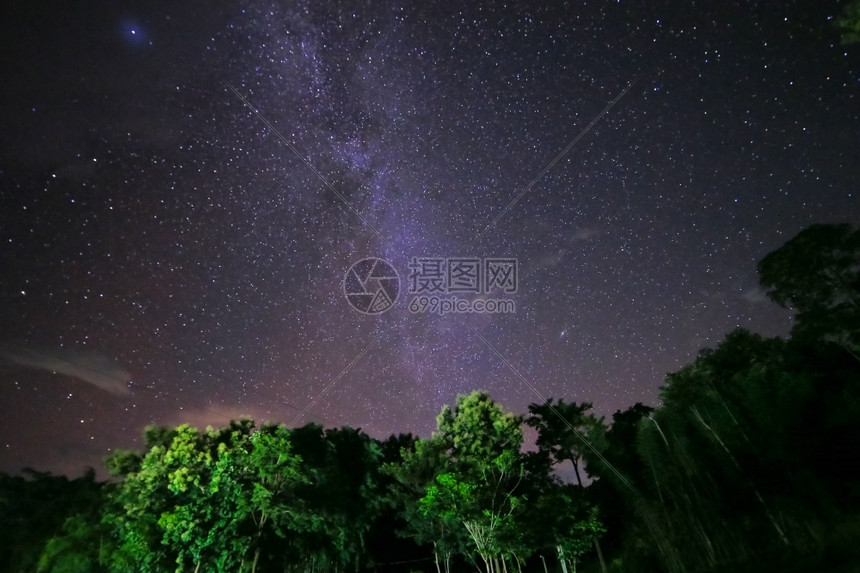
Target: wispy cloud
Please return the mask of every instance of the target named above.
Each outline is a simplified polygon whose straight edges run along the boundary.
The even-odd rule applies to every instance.
[[[770,301],[766,293],[762,288],[758,286],[754,286],[742,294],[741,297],[748,302],[752,304],[758,304]]]
[[[601,234],[601,230],[596,227],[577,227],[568,234],[566,239],[561,247],[540,253],[530,261],[526,262],[520,275],[524,278],[542,269],[556,267],[564,261],[567,255],[579,248],[578,243],[591,240]]]
[[[0,356],[13,363],[27,367],[65,375],[90,384],[117,396],[131,394],[127,384],[131,378],[131,374],[112,359],[99,352],[82,349],[38,349],[15,345],[0,346]]]
[[[600,229],[592,226],[593,227],[579,227],[575,229],[571,236],[571,242],[574,243],[580,241],[588,240],[600,234]]]

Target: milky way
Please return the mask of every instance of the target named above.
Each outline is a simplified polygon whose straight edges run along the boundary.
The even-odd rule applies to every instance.
[[[490,3],[374,3],[333,8],[327,2],[248,2],[214,10],[209,3],[171,3],[134,10],[98,2],[76,11],[62,5],[10,8],[5,21],[2,166],[0,359],[0,470],[15,471],[26,465],[75,474],[116,447],[134,447],[145,424],[218,424],[242,415],[270,421],[356,426],[381,439],[396,431],[429,435],[440,406],[473,389],[483,388],[517,413],[543,395],[593,403],[602,416],[639,401],[655,405],[663,378],[737,326],[774,336],[788,333],[792,314],[766,301],[757,285],[756,262],[812,222],[858,221],[858,49],[842,46],[832,24],[839,2],[760,4],[725,2],[679,9],[682,3],[585,2],[526,8]],[[514,313],[439,315],[410,313],[407,282],[411,258],[515,258],[519,268]],[[355,312],[344,295],[344,276],[352,264],[368,256],[389,260],[401,278],[401,295],[393,309],[377,316]]]

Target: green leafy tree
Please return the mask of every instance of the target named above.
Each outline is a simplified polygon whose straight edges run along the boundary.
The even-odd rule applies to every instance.
[[[401,460],[384,465],[383,471],[394,478],[394,482],[389,487],[391,498],[399,512],[404,524],[401,530],[402,535],[415,540],[418,545],[432,544],[435,565],[438,573],[444,568],[446,573],[450,571],[452,555],[465,553],[468,536],[461,522],[456,516],[440,512],[426,511],[420,507],[420,501],[427,493],[428,488],[434,485],[437,477],[447,471],[448,459],[442,442],[438,440],[422,440],[418,439],[410,447],[401,449]]]
[[[109,456],[105,458],[104,463],[107,470],[111,476],[120,478],[139,471],[142,463],[142,456],[137,452],[128,450],[118,449]]]
[[[841,41],[843,45],[854,44],[860,42],[860,1],[856,0],[852,0],[844,5],[840,16],[836,18],[835,24],[841,33]]]
[[[226,441],[216,439],[214,432],[203,433],[184,425],[172,431],[147,430],[152,434],[158,434],[155,443],[143,457],[139,471],[129,473],[111,497],[111,505],[104,521],[116,535],[117,549],[110,557],[110,568],[120,571],[162,571],[174,568],[196,570],[204,561],[213,562],[212,546],[224,523],[217,523],[215,515],[225,510],[218,496],[224,466],[228,459]],[[251,429],[246,424],[240,432],[246,439]],[[204,507],[209,500],[216,502],[213,508]],[[209,536],[207,527],[212,527],[215,535]]]
[[[530,499],[528,509],[528,528],[534,537],[533,544],[542,553],[547,552],[556,553],[563,570],[567,572],[569,563],[575,572],[582,557],[593,549],[595,541],[606,531],[598,515],[598,508],[589,500],[585,489],[577,485],[560,483],[556,480],[540,491],[534,498]]]
[[[64,524],[61,533],[48,541],[39,559],[37,571],[41,573],[95,573],[106,570],[101,566],[101,551],[103,540],[106,532],[99,522],[97,515],[89,515],[77,514],[67,519]],[[94,507],[95,512],[100,508]]]
[[[250,516],[253,527],[251,548],[253,553],[250,572],[255,572],[261,563],[278,564],[284,560],[277,549],[283,547],[287,539],[301,526],[297,524],[296,514],[301,508],[301,502],[298,498],[298,489],[309,482],[303,470],[301,457],[293,453],[289,431],[283,426],[270,426],[262,428],[251,436],[252,453],[250,457],[250,465],[242,471],[240,478],[248,484],[237,498],[239,509]]]
[[[410,562],[416,563],[425,555],[430,555],[432,550],[432,538],[419,540],[415,532],[410,530],[410,526],[406,516],[416,505],[418,500],[423,494],[423,489],[406,485],[415,481],[407,479],[401,484],[400,477],[406,478],[406,472],[399,474],[404,465],[404,457],[413,453],[419,440],[411,434],[400,433],[389,437],[379,443],[381,454],[379,477],[383,493],[381,510],[369,533],[367,541],[368,559],[368,567],[394,563],[403,564]]]
[[[587,501],[600,508],[600,519],[606,530],[599,542],[602,551],[609,555],[623,553],[626,540],[647,538],[647,532],[643,535],[636,510],[639,503],[640,493],[652,480],[650,469],[646,467],[636,449],[637,435],[642,424],[650,423],[647,419],[654,409],[639,403],[624,410],[613,413],[611,425],[607,428],[602,424],[592,430],[593,443],[599,447],[602,457],[597,457],[591,450],[583,453],[592,482],[585,493]],[[642,555],[633,555],[632,551],[629,558],[638,562],[643,561]],[[626,484],[619,479],[619,475],[626,479]]]
[[[814,225],[802,231],[784,245],[766,256],[758,265],[760,281],[772,301],[785,307],[791,306],[798,311],[794,335],[835,342],[860,359],[860,230],[855,230],[848,224],[834,225]]]
[[[50,539],[64,535],[64,523],[75,515],[89,516],[97,512],[102,500],[102,484],[95,480],[95,472],[90,468],[81,477],[71,480],[64,476],[58,476],[25,468],[19,476],[0,475],[0,571],[36,571],[40,557]],[[76,544],[76,551],[87,552],[80,544]]]
[[[643,520],[650,520],[654,541],[660,549],[670,569],[709,568],[755,557],[756,551],[766,547],[782,552],[790,543],[784,522],[778,519],[777,502],[780,492],[789,487],[783,477],[790,475],[790,462],[784,440],[792,436],[778,433],[783,426],[773,400],[790,390],[802,401],[804,383],[783,373],[782,360],[785,344],[779,339],[768,340],[744,330],[733,331],[715,350],[703,350],[693,363],[667,376],[667,384],[661,391],[663,407],[654,412],[641,426],[637,441],[638,450],[652,478],[648,491],[659,504],[640,506]],[[751,546],[744,539],[759,539],[758,549]]]
[[[544,404],[529,404],[530,415],[525,422],[538,431],[537,444],[539,450],[554,468],[565,461],[569,461],[573,467],[577,485],[580,490],[584,488],[581,472],[582,460],[601,459],[592,454],[601,446],[605,429],[602,420],[591,413],[592,403],[566,403],[562,398],[555,403],[551,397]],[[568,559],[574,564],[592,547],[599,549],[598,538],[603,529],[597,517],[596,507],[586,502],[581,490],[574,505],[571,496],[553,479],[540,494],[540,500],[554,500],[545,506],[549,511],[557,512],[543,520],[545,531],[541,538],[554,540],[554,546],[563,569],[567,569]],[[589,512],[574,511],[573,506],[590,506]]]
[[[308,480],[296,493],[302,501],[302,510],[296,521],[296,553],[309,562],[335,569],[349,567],[359,569],[367,557],[366,541],[370,529],[383,509],[384,493],[380,473],[382,451],[378,443],[359,430],[347,428],[325,430],[314,423],[291,431],[291,440],[296,452],[304,459],[303,471]]]
[[[636,450],[646,470],[636,479],[642,496],[630,500],[635,512],[640,539],[646,533],[663,567],[670,571],[713,570],[752,562],[769,569],[781,569],[799,554],[813,555],[821,550],[821,532],[843,519],[834,517],[836,502],[850,507],[853,497],[850,479],[836,477],[846,472],[845,455],[829,458],[829,453],[842,451],[836,444],[858,443],[856,427],[845,423],[851,410],[857,416],[857,382],[860,372],[850,358],[824,366],[810,362],[807,345],[770,339],[739,329],[729,334],[718,347],[701,351],[695,362],[668,376],[661,393],[663,406],[640,419],[636,439]],[[836,364],[853,369],[854,386],[831,369]],[[628,554],[643,562],[641,551],[632,551]]]
[[[111,569],[119,571],[200,570],[240,570],[247,564],[252,572],[256,570],[267,544],[274,537],[283,537],[292,522],[290,495],[303,482],[300,472],[301,460],[291,453],[286,429],[267,427],[253,433],[253,421],[244,420],[220,429],[201,432],[184,425],[170,431],[149,429],[146,442],[154,444],[143,457],[138,471],[129,473],[113,493],[104,521],[114,534],[118,548],[108,558]],[[114,467],[135,467],[124,463],[113,463]]]
[[[514,537],[525,498],[519,492],[525,469],[520,452],[522,444],[521,418],[506,412],[484,392],[477,391],[467,395],[458,396],[455,410],[445,406],[437,418],[437,431],[433,439],[447,456],[446,471],[438,475],[419,503],[422,513],[448,523],[460,522],[467,530],[485,566],[487,573],[495,573],[505,568],[507,560],[514,559],[518,564],[528,556],[529,548],[511,546],[504,541]]]
[[[573,466],[578,486],[583,486],[580,470],[582,459],[589,452],[588,435],[593,435],[602,422],[590,412],[592,404],[585,401],[581,404],[567,403],[560,399],[555,405],[551,397],[543,404],[530,404],[528,408],[531,415],[525,420],[526,424],[538,430],[537,446],[548,454],[554,465],[569,460]]]

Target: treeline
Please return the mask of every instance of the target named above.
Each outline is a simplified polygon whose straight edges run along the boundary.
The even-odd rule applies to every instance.
[[[437,417],[437,431],[427,440],[404,434],[380,441],[352,428],[262,426],[245,419],[219,429],[147,428],[143,452],[117,452],[105,460],[114,481],[97,483],[91,474],[72,481],[43,474],[0,478],[0,564],[8,571],[281,571],[316,573],[360,571],[482,571],[486,573],[603,571],[662,572],[860,571],[860,298],[860,233],[847,225],[818,225],[807,229],[759,263],[760,282],[772,300],[798,311],[790,339],[767,339],[744,330],[732,331],[716,349],[703,350],[694,362],[667,377],[658,409],[637,404],[606,421],[593,414],[591,404],[551,400],[530,406],[527,415],[514,416],[483,391],[461,396]],[[523,452],[523,428],[536,429],[536,449]],[[559,480],[557,466],[571,464],[572,484]]]

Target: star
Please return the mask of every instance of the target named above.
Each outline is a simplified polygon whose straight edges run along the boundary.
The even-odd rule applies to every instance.
[[[692,14],[665,0],[649,6],[648,18],[625,3],[562,10],[549,4],[530,8],[481,1],[451,9],[367,4],[346,13],[324,2],[301,8],[258,2],[204,9],[194,3],[124,12],[89,6],[42,11],[25,4],[10,11],[2,48],[11,62],[4,98],[0,225],[3,344],[0,348],[0,443],[9,444],[0,472],[27,466],[75,475],[113,448],[136,447],[147,423],[218,425],[243,415],[274,421],[360,426],[376,438],[407,430],[429,436],[441,406],[474,389],[485,389],[508,409],[522,413],[536,398],[522,378],[545,396],[591,402],[604,417],[638,402],[654,404],[667,372],[675,371],[738,325],[768,336],[788,334],[793,314],[770,303],[758,287],[755,263],[811,223],[860,219],[856,182],[856,61],[826,29],[826,5],[762,6],[754,15],[716,3]],[[410,260],[432,258],[517,259],[517,292],[480,296],[514,302],[513,312],[411,312]],[[389,260],[401,279],[397,298],[375,277],[364,287],[395,304],[376,314],[355,311],[343,290],[347,269],[364,258]],[[434,302],[459,297],[471,306],[478,295],[449,292]]]

